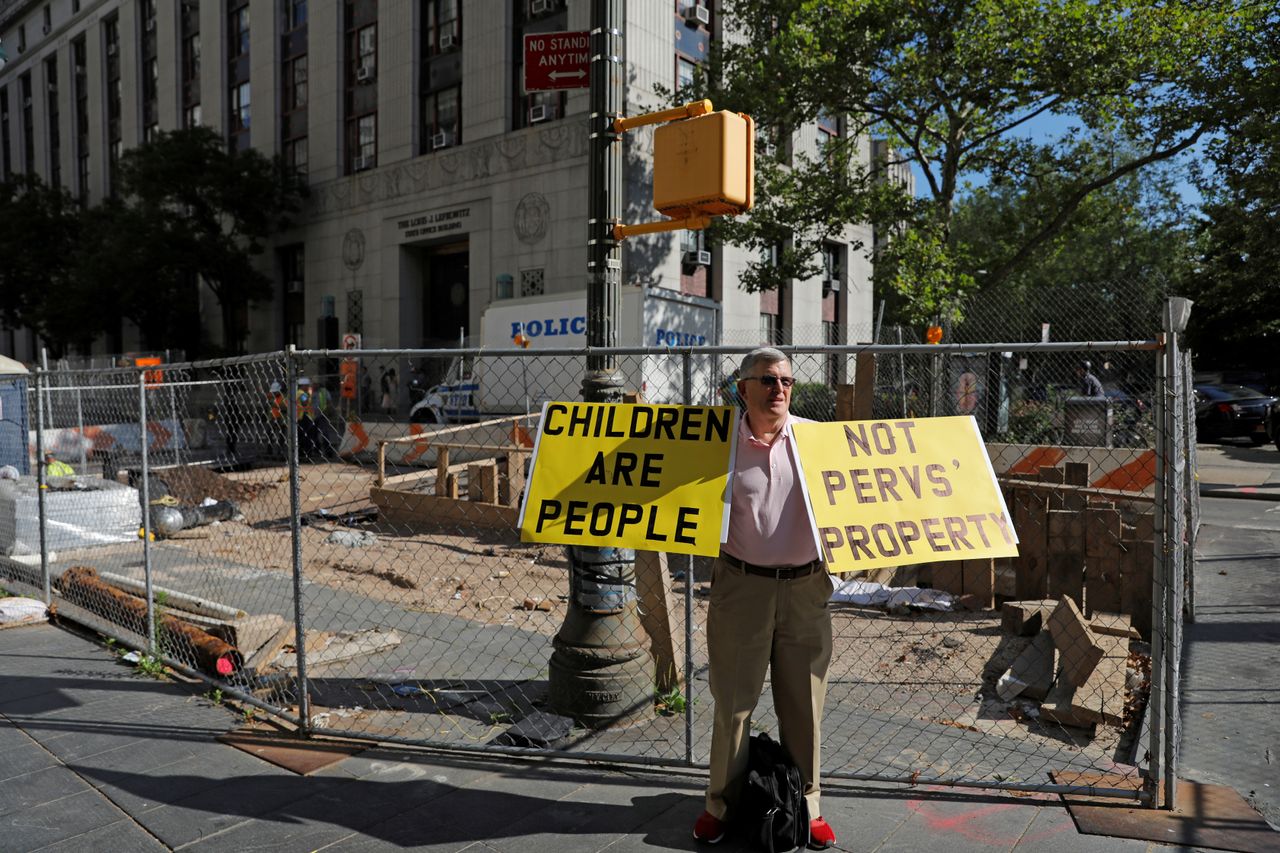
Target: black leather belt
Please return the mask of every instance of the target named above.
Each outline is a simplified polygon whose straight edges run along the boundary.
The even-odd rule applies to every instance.
[[[766,577],[778,580],[788,580],[802,578],[822,569],[822,562],[816,559],[810,563],[798,566],[782,566],[778,567],[762,566],[747,562],[722,551],[720,557],[725,562],[749,574]]]

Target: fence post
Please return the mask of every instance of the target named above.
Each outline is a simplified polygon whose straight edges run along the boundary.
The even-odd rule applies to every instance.
[[[150,548],[151,540],[151,530],[149,484],[149,437],[147,425],[146,370],[138,373],[140,454],[141,460],[141,491],[143,558],[147,628],[147,648],[149,656],[157,657],[152,569]]]
[[[685,744],[685,760],[688,765],[693,766],[693,713],[692,690],[693,668],[692,654],[693,646],[693,605],[694,557],[690,553],[686,558],[684,606],[685,613],[684,638],[685,653],[684,668],[684,684],[685,706],[684,710]],[[691,350],[686,350],[682,357],[683,391],[683,404],[692,405],[692,375]]]
[[[1185,329],[1191,305],[1188,300],[1174,297],[1166,301],[1163,318],[1166,346],[1164,354],[1166,375],[1172,381],[1172,392],[1165,410],[1166,426],[1165,440],[1168,450],[1167,472],[1169,481],[1163,510],[1166,514],[1166,546],[1165,660],[1167,668],[1165,682],[1165,719],[1166,723],[1164,765],[1165,805],[1175,809],[1181,720],[1179,710],[1185,568],[1184,563],[1184,506],[1189,497],[1185,491],[1186,459],[1183,449],[1184,406],[1183,399],[1186,392],[1178,337]]]
[[[300,533],[300,493],[299,482],[297,384],[299,374],[294,346],[290,345],[285,354],[286,364],[288,422],[287,427],[290,509],[291,550],[293,585],[299,726],[299,734],[303,737],[309,736],[311,732],[306,667],[304,609],[302,593],[302,555]]]
[[[1165,617],[1167,577],[1166,544],[1167,495],[1168,443],[1166,413],[1166,391],[1169,381],[1165,349],[1168,345],[1167,335],[1163,347],[1156,352],[1156,384],[1153,402],[1153,420],[1156,427],[1156,469],[1153,517],[1153,551],[1150,683],[1148,702],[1149,738],[1148,755],[1148,772],[1144,782],[1144,794],[1151,809],[1161,806],[1159,795],[1164,748],[1162,744],[1165,682],[1165,659],[1167,644]]]
[[[36,467],[39,541],[43,594],[46,607],[51,606],[51,588],[48,556],[46,520],[46,467],[44,463],[44,401],[42,391],[44,373],[39,369],[35,369],[34,374],[36,405]]]

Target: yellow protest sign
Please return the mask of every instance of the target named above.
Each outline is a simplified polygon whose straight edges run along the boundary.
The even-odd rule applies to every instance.
[[[727,521],[727,486],[736,438],[736,411],[731,407],[551,402],[544,405],[528,484],[520,513],[521,541],[629,548],[711,556],[718,554]]]
[[[816,542],[829,570],[836,572],[861,571],[905,564],[1016,555],[1017,537],[973,416],[960,416],[908,420],[829,423],[797,423],[793,426]]]

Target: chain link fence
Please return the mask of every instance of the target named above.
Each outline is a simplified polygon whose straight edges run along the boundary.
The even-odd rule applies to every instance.
[[[460,350],[287,352],[139,369],[41,370],[30,387],[35,475],[0,484],[0,576],[6,589],[43,595],[59,612],[305,731],[481,751],[564,755],[663,765],[706,765],[712,726],[705,639],[711,560],[640,552],[633,569],[571,564],[565,548],[522,543],[515,525],[543,401],[580,398],[586,351]],[[817,420],[971,415],[977,419],[1020,542],[1018,558],[928,563],[833,579],[834,649],[824,721],[823,772],[838,778],[928,782],[1026,790],[1075,790],[1150,800],[1160,771],[1172,772],[1180,627],[1189,587],[1194,495],[1186,464],[1194,450],[1188,395],[1189,366],[1169,337],[1082,343],[896,343],[791,348],[794,414]],[[624,398],[657,403],[736,404],[735,368],[748,347],[592,351],[615,360]],[[603,672],[586,690],[633,698],[624,724],[585,726],[558,714],[548,691],[549,671],[566,625],[580,630]],[[752,721],[756,729],[778,731],[767,690]],[[1083,374],[1104,378],[1100,395]]]

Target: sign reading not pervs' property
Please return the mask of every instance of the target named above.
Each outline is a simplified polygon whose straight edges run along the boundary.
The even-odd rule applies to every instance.
[[[793,426],[817,547],[830,572],[861,571],[907,564],[1016,555],[1017,537],[974,419],[970,415],[909,420],[830,423],[797,423]]]
[[[732,407],[549,402],[543,408],[529,482],[519,521],[522,541],[711,555],[717,555],[727,519],[727,487],[737,429],[736,414]]]

